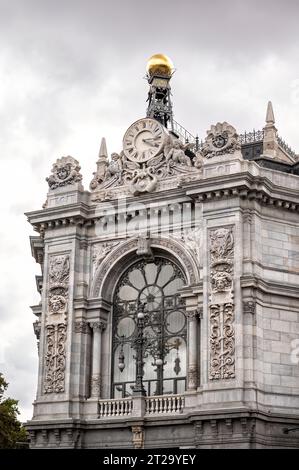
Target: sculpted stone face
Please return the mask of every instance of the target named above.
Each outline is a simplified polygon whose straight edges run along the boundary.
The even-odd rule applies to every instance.
[[[61,168],[57,173],[59,178],[61,179],[65,179],[68,175],[69,172],[68,172],[66,168]]]
[[[213,139],[213,145],[218,148],[222,148],[226,144],[226,140],[223,136],[219,134],[220,135],[216,135]]]
[[[64,298],[62,296],[58,295],[54,295],[50,300],[50,308],[52,312],[53,313],[57,313],[61,311],[64,307],[66,302]]]

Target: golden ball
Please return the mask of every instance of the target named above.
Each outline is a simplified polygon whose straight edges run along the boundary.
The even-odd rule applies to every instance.
[[[174,69],[174,66],[170,58],[163,54],[153,54],[155,55],[151,56],[147,63],[147,68],[146,66],[147,73],[151,76],[156,75],[160,75],[169,77],[171,76]]]

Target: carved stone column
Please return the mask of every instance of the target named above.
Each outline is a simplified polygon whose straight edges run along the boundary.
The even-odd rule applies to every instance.
[[[91,397],[100,397],[101,393],[101,352],[102,336],[102,332],[105,328],[105,323],[101,321],[90,322],[90,326],[93,331],[92,346],[92,364],[91,387]]]
[[[186,314],[188,319],[188,362],[187,385],[187,390],[196,390],[198,383],[198,347],[197,340],[198,336],[197,332],[197,328],[199,313],[198,309],[194,309],[189,311],[187,310]]]

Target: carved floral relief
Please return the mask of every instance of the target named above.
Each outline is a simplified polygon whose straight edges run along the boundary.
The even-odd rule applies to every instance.
[[[65,364],[66,354],[65,347],[67,326],[64,322],[59,324],[46,325],[46,338],[45,361],[44,384],[44,393],[60,393],[65,391]]]
[[[234,318],[233,287],[234,240],[232,227],[224,227],[211,230],[209,240],[210,263],[209,310],[210,334],[210,353],[209,376],[211,380],[220,379],[227,379],[235,377],[235,341]]]

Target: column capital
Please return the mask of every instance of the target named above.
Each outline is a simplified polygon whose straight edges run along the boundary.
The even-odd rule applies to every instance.
[[[90,327],[95,331],[98,330],[102,332],[106,327],[106,323],[104,321],[98,320],[97,321],[93,321],[89,322]]]
[[[203,309],[198,307],[190,310],[186,310],[186,315],[189,320],[195,320],[199,318],[202,318]]]

